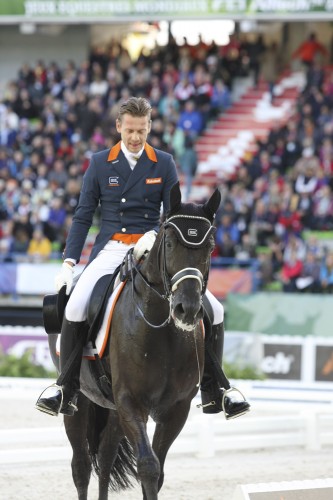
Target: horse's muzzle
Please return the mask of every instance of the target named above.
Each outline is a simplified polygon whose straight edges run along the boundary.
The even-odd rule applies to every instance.
[[[202,303],[201,294],[193,294],[193,283],[192,285],[192,293],[176,293],[174,297],[172,311],[172,317],[177,323],[181,322],[181,324],[190,326],[195,327],[198,323],[203,317],[203,307]]]

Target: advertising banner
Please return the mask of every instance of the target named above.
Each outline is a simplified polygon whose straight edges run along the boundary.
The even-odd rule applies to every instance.
[[[305,336],[312,335],[320,337],[332,337],[332,313],[333,299],[332,295],[273,293],[261,293],[245,295],[235,294],[228,294],[226,310],[227,312],[227,327],[232,330],[258,332],[270,335],[294,335]]]
[[[43,327],[18,327],[2,326],[0,324],[0,352],[20,358],[28,351],[32,353],[32,359],[35,364],[44,366],[44,368],[51,371],[55,369],[49,352],[48,337]]]
[[[227,330],[225,336],[224,361],[230,364],[234,364],[240,368],[247,366],[252,366],[257,368],[267,380],[285,381],[309,383],[321,383],[326,382],[332,385],[333,379],[333,338],[328,338],[309,336],[305,337],[297,336],[285,336],[277,335],[271,336],[257,333],[233,331]]]
[[[0,5],[0,16],[17,16],[31,19],[46,18],[52,19],[63,18],[63,22],[71,22],[72,18],[88,19],[92,17],[103,20],[113,18],[125,18],[131,20],[168,18],[172,19],[181,18],[210,18],[215,19],[219,16],[225,18],[242,18],[246,17],[267,18],[273,15],[285,16],[289,19],[297,15],[308,15],[313,18],[319,16],[323,19],[327,19],[327,15],[333,12],[333,0],[186,0],[182,1],[176,0],[1,0]]]
[[[315,354],[316,360],[315,381],[326,381],[333,382],[333,345],[329,346],[330,345],[317,345]]]
[[[269,379],[290,380],[301,380],[302,352],[302,345],[296,345],[277,343],[276,344],[264,343],[264,352],[261,367],[264,373]]]
[[[332,384],[333,380],[333,339],[310,337],[296,337],[276,336],[272,337],[248,332],[235,332],[227,330],[225,336],[224,355],[223,359],[227,363],[234,364],[240,368],[251,366],[258,368],[267,380],[279,380],[310,383],[316,382],[320,383],[325,382]],[[31,352],[33,362],[44,367],[48,370],[55,370],[49,352],[48,337],[43,327],[0,326],[0,352],[20,358],[27,351]]]

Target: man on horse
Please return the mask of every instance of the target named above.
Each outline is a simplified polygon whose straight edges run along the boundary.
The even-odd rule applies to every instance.
[[[80,197],[66,243],[62,268],[56,279],[56,285],[58,292],[65,284],[66,294],[70,296],[66,306],[61,332],[60,355],[60,369],[70,375],[56,394],[50,397],[40,397],[36,404],[37,410],[57,416],[59,412],[72,417],[77,409],[77,401],[80,388],[79,378],[83,347],[82,332],[86,331],[87,307],[94,286],[100,277],[113,272],[123,260],[129,248],[134,247],[133,254],[138,262],[152,247],[159,229],[161,202],[165,213],[169,210],[169,195],[171,188],[177,181],[177,173],[175,163],[171,155],[150,146],[146,141],[151,128],[151,107],[147,99],[132,97],[120,105],[116,126],[122,140],[110,149],[93,154],[89,167],[84,176]],[[224,332],[223,327],[224,313],[223,306],[207,289],[206,296],[213,313],[212,327],[206,336],[205,367],[201,386],[202,404],[204,413],[216,413],[224,411],[228,419],[248,412],[250,405],[246,400],[235,400],[228,395],[231,390],[228,380],[224,377],[222,382],[216,376],[216,361],[221,362],[222,356]],[[100,231],[95,241],[88,263],[72,291],[74,266],[79,262],[82,250],[98,204],[101,211],[101,224]]]

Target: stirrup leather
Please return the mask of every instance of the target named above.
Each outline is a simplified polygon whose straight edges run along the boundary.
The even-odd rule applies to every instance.
[[[64,396],[63,392],[63,388],[56,383],[54,383],[44,389],[38,398],[35,404],[35,408],[40,411],[50,415],[53,416],[58,416],[62,407],[63,403]],[[54,411],[53,411],[38,405],[39,402],[45,392],[52,387],[54,387],[61,392],[61,401],[58,412]],[[73,405],[76,409],[77,409],[75,405]],[[71,403],[72,402],[68,403],[71,404]]]

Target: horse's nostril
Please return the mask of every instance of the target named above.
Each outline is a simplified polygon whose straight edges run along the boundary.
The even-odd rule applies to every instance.
[[[180,315],[179,316],[183,315],[185,311],[184,310],[182,303],[180,303],[176,305],[175,310],[176,315]]]
[[[186,302],[180,302],[176,304],[175,304],[173,312],[175,316],[184,321],[192,323],[194,321],[202,318],[202,305],[200,308],[200,304],[184,301]]]

